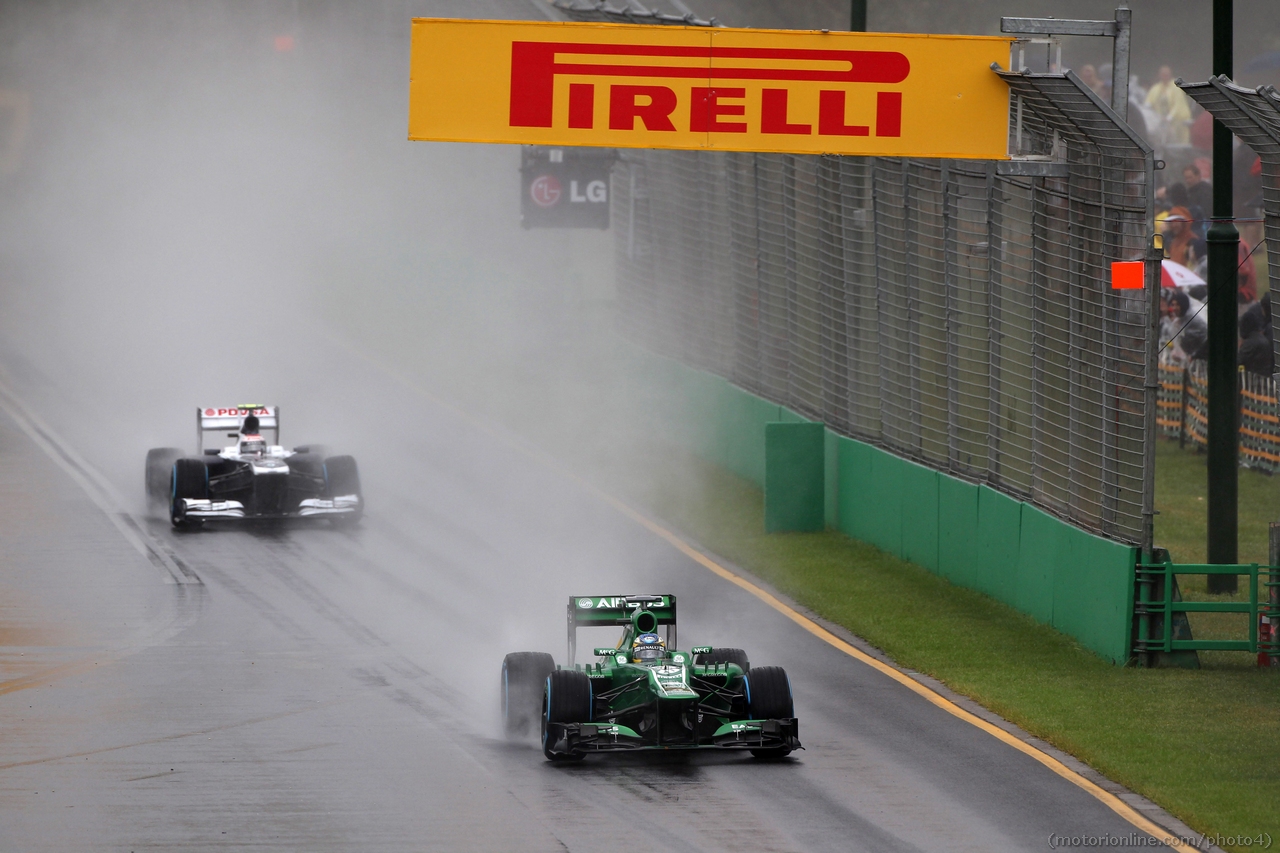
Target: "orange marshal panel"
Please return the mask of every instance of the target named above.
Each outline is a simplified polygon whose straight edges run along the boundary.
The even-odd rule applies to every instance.
[[[1007,159],[1009,95],[1007,87],[990,69],[991,62],[1008,62],[1009,38],[831,33],[576,23],[543,23],[418,19],[413,22],[409,139],[422,140],[592,146]]]

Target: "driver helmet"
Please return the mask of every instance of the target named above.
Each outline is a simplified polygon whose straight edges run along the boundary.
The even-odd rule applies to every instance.
[[[266,445],[264,440],[261,435],[253,434],[246,434],[241,439],[239,448],[239,452],[246,455],[251,454],[262,455],[266,450]]]
[[[654,633],[647,633],[638,635],[633,643],[631,652],[632,662],[639,663],[661,659],[665,654],[665,647],[658,635]]]

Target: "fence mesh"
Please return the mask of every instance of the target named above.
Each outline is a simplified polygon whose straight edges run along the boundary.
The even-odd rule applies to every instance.
[[[1010,136],[1018,150],[1057,160],[1053,169],[970,161],[665,151],[628,151],[613,175],[621,322],[626,333],[652,350],[714,373],[833,429],[963,478],[984,482],[1105,536],[1138,544],[1143,534],[1144,382],[1147,301],[1142,292],[1110,289],[1109,263],[1142,257],[1149,242],[1151,151],[1069,72],[1064,75],[1005,75],[1019,102]]]
[[[1267,86],[1252,90],[1237,86],[1225,77],[1214,77],[1205,83],[1189,84],[1179,83],[1186,93],[1226,126],[1258,155],[1262,173],[1265,242],[1267,247],[1269,287],[1272,294],[1280,294],[1280,96],[1274,87]],[[1275,318],[1273,313],[1273,342],[1276,365],[1280,367],[1280,337],[1274,334]]]

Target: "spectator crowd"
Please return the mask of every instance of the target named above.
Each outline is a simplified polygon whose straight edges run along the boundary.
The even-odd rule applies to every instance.
[[[1212,116],[1201,109],[1177,86],[1171,66],[1161,66],[1151,87],[1145,89],[1136,75],[1130,78],[1129,123],[1151,143],[1167,166],[1156,174],[1156,222],[1167,263],[1177,263],[1191,272],[1198,283],[1163,288],[1162,345],[1181,362],[1206,358],[1208,338],[1207,280],[1208,264],[1206,237],[1213,209]],[[1233,212],[1241,238],[1237,260],[1238,362],[1246,371],[1270,377],[1275,369],[1270,292],[1265,287],[1260,295],[1259,270],[1265,275],[1266,258],[1262,225],[1262,173],[1260,159],[1236,138],[1232,162]],[[1085,65],[1077,76],[1106,101],[1110,102],[1111,66],[1096,67]]]

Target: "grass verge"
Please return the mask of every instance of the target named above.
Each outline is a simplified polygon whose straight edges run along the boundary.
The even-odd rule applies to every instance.
[[[1207,458],[1204,453],[1182,448],[1173,440],[1159,440],[1157,447],[1155,543],[1168,549],[1174,562],[1203,563],[1206,558],[1207,521]],[[1280,478],[1249,469],[1240,469],[1238,484],[1238,562],[1265,565],[1268,561],[1268,523],[1280,517]],[[1249,631],[1248,615],[1242,614],[1193,613],[1188,615],[1193,634],[1198,639],[1246,639]],[[1188,600],[1217,601],[1248,601],[1247,577],[1240,575],[1237,594],[1210,595],[1203,575],[1181,575],[1178,580],[1183,597]],[[1202,665],[1229,666],[1247,662],[1242,653],[1220,652],[1200,652]],[[1268,591],[1259,584],[1259,598],[1265,600]]]
[[[1175,562],[1200,563],[1206,559],[1207,455],[1191,449],[1180,449],[1175,441],[1161,439],[1157,443],[1156,490],[1157,517],[1155,523],[1155,542],[1169,550]],[[1280,519],[1280,477],[1241,468],[1238,481],[1239,533],[1239,562],[1266,564],[1268,557],[1268,522]]]
[[[687,459],[679,461],[680,471],[639,498],[703,546],[739,564],[822,617],[843,626],[887,652],[898,664],[929,674],[1037,736],[1078,757],[1112,779],[1158,803],[1202,833],[1236,835],[1275,831],[1280,787],[1280,672],[1261,671],[1237,661],[1193,671],[1122,668],[1106,663],[1065,636],[980,593],[951,585],[948,581],[837,532],[805,534],[763,534],[763,495],[754,485],[707,464]],[[933,628],[920,630],[925,612]]]

